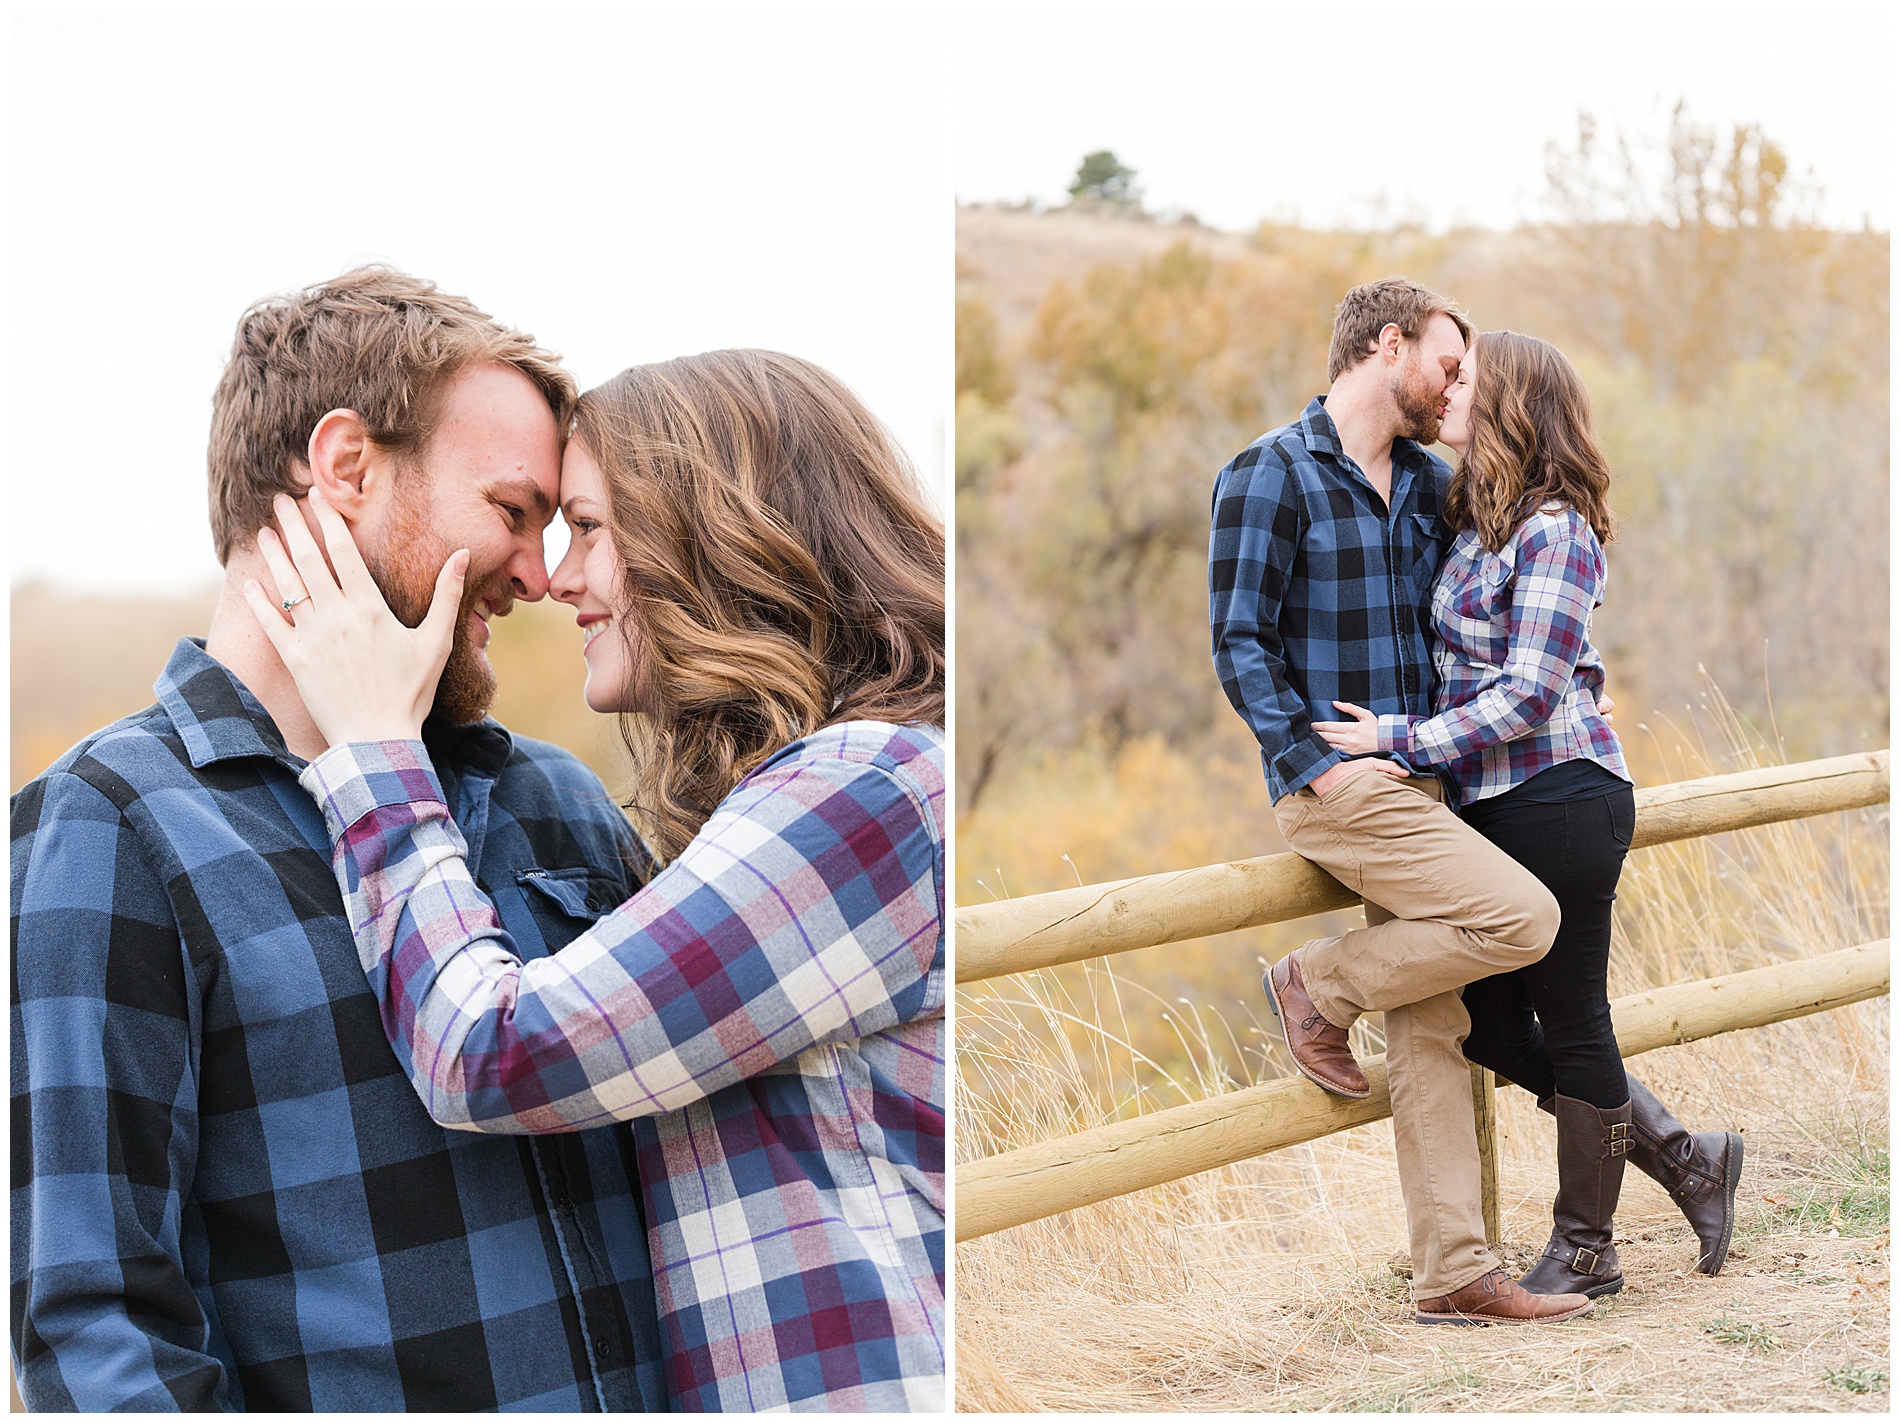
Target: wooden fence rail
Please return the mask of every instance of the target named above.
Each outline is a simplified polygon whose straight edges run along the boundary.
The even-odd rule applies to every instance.
[[[1295,854],[1280,854],[960,908],[956,912],[956,981],[970,982],[1306,916],[1358,904],[1360,898],[1322,870]],[[1638,791],[1634,848],[1877,804],[1889,799],[1889,751],[1872,752],[1686,781]]]
[[[956,1165],[956,1237],[959,1242],[1369,1123],[1390,1116],[1385,1060],[1382,1054],[1361,1061],[1373,1093],[1361,1102],[1335,1097],[1297,1075]],[[1625,1058],[1667,1046],[1837,1008],[1889,992],[1889,941],[1881,940],[1846,950],[1618,998],[1611,1005],[1620,1049]]]
[[[1321,1137],[1391,1115],[1384,1059],[1377,1055],[1362,1062],[1373,1092],[1362,1102],[1332,1096],[1297,1075],[957,1165],[955,1220],[959,1242]],[[1298,855],[1284,854],[977,906],[957,911],[956,979],[968,982],[1348,907],[1359,898]],[[1611,1004],[1622,1056],[1820,1012],[1886,994],[1891,980],[1887,939],[1828,954],[1631,995]],[[1889,752],[1882,751],[1694,780],[1638,791],[1634,848],[1886,802],[1889,797]],[[1474,1098],[1483,1144],[1492,1128],[1490,1075],[1474,1070]],[[1487,1224],[1495,1235],[1495,1159],[1486,1153]]]

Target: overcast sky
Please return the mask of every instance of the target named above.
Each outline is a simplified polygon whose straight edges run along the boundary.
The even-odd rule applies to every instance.
[[[1819,0],[1801,6],[1592,0],[1559,26],[1528,5],[1258,4],[1244,9],[1024,3],[935,9],[901,3],[839,12],[434,12],[18,14],[11,19],[11,575],[88,591],[169,593],[216,579],[204,514],[203,458],[209,399],[238,314],[253,300],[376,258],[430,276],[562,351],[584,386],[634,363],[725,345],[777,346],[831,366],[891,424],[928,479],[942,483],[952,354],[950,200],[1061,199],[1082,153],[1106,146],[1138,170],[1150,204],[1242,230],[1265,216],[1327,223],[1399,216],[1505,225],[1538,212],[1546,142],[1571,138],[1580,107],[1633,131],[1659,134],[1679,96],[1704,123],[1758,122],[1821,182],[1830,221],[1891,225],[1890,33],[1885,8]]]
[[[1828,221],[1891,229],[1894,166],[1892,5],[1846,0],[1767,5],[1755,0],[1592,0],[1553,5],[1474,0],[1445,5],[1358,0],[1348,3],[1259,3],[1244,8],[1099,6],[1086,11],[1027,5],[960,9],[953,33],[954,175],[961,201],[1063,200],[1082,154],[1106,147],[1139,173],[1150,207],[1187,209],[1214,226],[1243,230],[1268,217],[1322,224],[1412,215],[1436,227],[1459,221],[1501,227],[1539,214],[1546,142],[1573,140],[1579,109],[1593,110],[1604,127],[1660,136],[1678,98],[1706,125],[1756,122],[1824,186]]]
[[[806,356],[840,374],[892,428],[927,478],[941,488],[952,364],[952,240],[943,15],[925,12],[694,14],[355,13],[14,15],[12,25],[11,580],[45,578],[78,592],[171,592],[216,581],[203,488],[209,401],[239,315],[254,300],[378,259],[430,277],[562,352],[584,388],[633,364],[726,345],[767,346]]]

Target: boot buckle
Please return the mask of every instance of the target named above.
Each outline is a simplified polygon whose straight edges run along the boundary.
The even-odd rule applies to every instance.
[[[1597,1271],[1599,1260],[1597,1253],[1584,1248],[1578,1248],[1575,1252],[1572,1263],[1574,1268],[1580,1273],[1587,1275],[1594,1275]],[[1588,1256],[1588,1265],[1584,1262]]]
[[[1618,1122],[1610,1125],[1608,1146],[1610,1157],[1626,1154],[1631,1150],[1632,1144],[1630,1137],[1630,1123]]]

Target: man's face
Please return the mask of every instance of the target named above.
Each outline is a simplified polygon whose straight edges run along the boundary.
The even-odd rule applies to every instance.
[[[1466,349],[1462,335],[1451,317],[1441,312],[1432,316],[1416,340],[1405,343],[1406,353],[1391,377],[1391,391],[1402,419],[1402,434],[1421,444],[1430,444],[1438,439],[1440,424],[1445,412],[1448,389],[1455,380]]]
[[[511,367],[488,364],[462,373],[446,392],[438,426],[417,467],[399,473],[382,529],[361,540],[370,570],[398,618],[413,627],[426,615],[441,566],[458,547],[470,549],[470,562],[454,642],[436,694],[435,712],[458,725],[481,719],[497,687],[487,652],[490,619],[506,615],[517,598],[535,602],[548,591],[541,536],[553,516],[559,496],[561,449],[554,413],[531,381]]]

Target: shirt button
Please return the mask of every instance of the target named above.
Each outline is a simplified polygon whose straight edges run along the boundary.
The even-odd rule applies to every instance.
[[[573,1202],[569,1199],[563,1197],[555,1200],[553,1204],[554,1210],[561,1215],[571,1215],[574,1210]]]
[[[613,1350],[608,1340],[603,1338],[597,1340],[595,1344],[595,1352],[597,1359],[604,1363],[610,1359]]]

